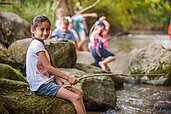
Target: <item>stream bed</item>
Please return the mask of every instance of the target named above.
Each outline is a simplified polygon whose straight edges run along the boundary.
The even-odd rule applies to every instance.
[[[117,105],[116,109],[109,109],[108,111],[102,112],[89,112],[86,114],[171,114],[171,87],[156,86],[144,84],[138,84],[140,85],[124,83],[123,87],[116,91],[117,97]],[[150,43],[157,42],[161,43],[161,44],[167,48],[169,47],[168,35],[129,35],[124,37],[112,38],[109,42],[109,50],[114,53],[115,53],[117,57],[122,57],[123,61],[125,61],[124,58],[130,51],[136,48],[142,48],[149,45]],[[112,64],[115,64],[113,63],[110,64],[110,65],[112,69]]]

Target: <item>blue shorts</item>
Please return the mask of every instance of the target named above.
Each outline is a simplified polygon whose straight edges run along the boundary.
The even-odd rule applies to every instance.
[[[95,48],[92,48],[92,52],[91,50],[93,56],[95,60],[95,63],[97,67],[100,67],[98,63],[103,60],[102,59],[102,58],[106,58],[110,56],[116,56],[114,54],[107,50],[103,48],[99,48],[99,52],[100,56],[98,54]]]
[[[52,81],[46,84],[42,84],[39,88],[35,93],[41,96],[51,96],[55,97],[57,93],[61,87],[62,86],[60,86],[54,81]]]

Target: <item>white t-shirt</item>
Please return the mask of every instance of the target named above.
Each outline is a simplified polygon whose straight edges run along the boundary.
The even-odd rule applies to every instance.
[[[61,20],[57,19],[59,20],[56,20],[56,24],[55,22],[56,29],[60,29],[61,24]]]
[[[38,55],[38,52],[43,51],[44,51],[49,61],[50,61],[50,58],[48,53],[46,49],[45,48],[43,43],[35,39],[30,43],[28,50],[27,49],[26,62],[26,76],[27,74],[26,78],[29,84],[31,91],[37,91],[39,87],[43,84],[47,83],[53,80],[54,80],[54,76],[51,76],[47,71],[42,64]]]

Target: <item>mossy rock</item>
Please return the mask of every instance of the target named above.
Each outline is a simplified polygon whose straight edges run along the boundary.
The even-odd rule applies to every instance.
[[[0,78],[0,86],[1,88],[0,101],[4,103],[4,107],[8,110],[9,113],[16,114],[75,114],[75,110],[74,107],[71,102],[68,101],[63,99],[50,97],[46,96],[39,96],[32,92],[28,89],[28,84],[20,81],[8,80],[9,79]]]
[[[27,39],[18,40],[12,43],[9,47],[7,51],[12,59],[15,61],[17,62],[15,63],[22,64],[24,66],[26,62],[26,52],[28,48],[30,43],[31,43],[32,39],[31,38],[27,38]]]
[[[53,38],[45,41],[45,46],[48,51],[51,58],[52,62],[55,67],[65,68],[69,68],[73,67],[76,63],[77,58],[76,51],[75,47],[72,41],[59,39]]]
[[[0,114],[9,114],[9,113],[4,107],[2,103],[0,101]]]
[[[75,86],[83,91],[83,97],[86,110],[97,111],[104,111],[110,108],[114,108],[116,105],[116,100],[115,83],[113,79],[109,76],[107,76],[108,74],[112,76],[113,78],[113,75],[108,73],[105,73],[100,69],[96,67],[91,65],[78,64],[77,63],[75,67],[78,67],[83,70],[79,70],[76,68],[60,68],[61,71],[66,74],[79,78],[83,78],[84,79],[79,80],[81,81],[75,85]],[[85,76],[91,76],[89,77],[85,78],[82,77],[87,77]],[[94,73],[89,73],[90,70],[90,72],[92,71]],[[124,83],[120,84],[123,85],[123,84]],[[89,71],[87,70],[90,69]],[[94,72],[93,70],[94,68]]]
[[[45,41],[45,45],[46,49],[47,49],[52,61],[52,64],[56,67],[68,68],[73,66],[74,65],[75,65],[77,59],[76,52],[74,44],[70,41],[66,40],[61,40],[54,38],[53,39],[49,39]],[[8,51],[8,52],[10,56],[17,64],[21,64],[24,67],[26,64],[26,53],[30,43],[31,43],[32,39],[30,38],[26,38],[28,39],[18,40],[16,41],[9,46]]]
[[[25,77],[21,74],[21,72],[13,68],[9,65],[0,63],[0,70],[1,68],[0,77],[1,77],[9,79],[21,81],[26,82],[26,81]]]
[[[8,64],[15,68],[20,68],[20,64],[17,64],[9,55],[6,51],[7,50],[0,50],[0,63]]]

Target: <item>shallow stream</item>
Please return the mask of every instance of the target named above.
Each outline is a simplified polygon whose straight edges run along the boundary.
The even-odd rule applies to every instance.
[[[116,91],[117,95],[117,110],[111,109],[105,112],[88,112],[88,114],[171,114],[171,87],[166,87],[147,85],[142,84],[140,85],[128,84],[124,83],[124,87],[119,90]],[[117,57],[121,57],[125,56],[132,50],[136,48],[142,48],[148,46],[150,43],[155,42],[159,42],[166,47],[169,47],[168,35],[129,35],[125,37],[112,38],[109,42],[109,50],[116,54]],[[164,104],[162,105],[170,104],[167,109],[161,109],[163,108],[158,109],[157,110],[156,105],[159,101],[160,103],[158,104]]]

